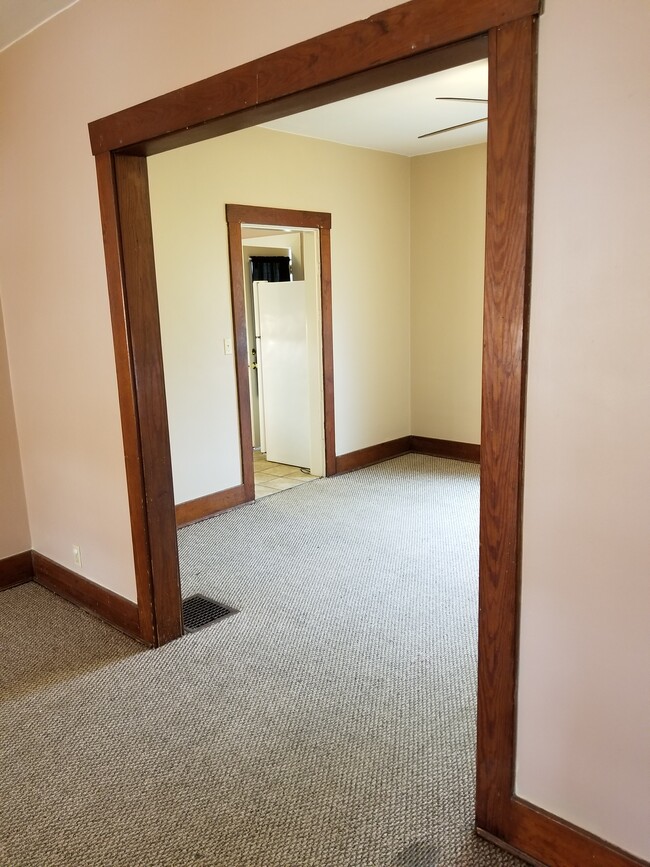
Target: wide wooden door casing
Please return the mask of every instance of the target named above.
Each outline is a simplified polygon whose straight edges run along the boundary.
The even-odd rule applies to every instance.
[[[640,861],[514,797],[515,719],[519,574],[521,559],[521,523],[525,371],[529,286],[536,60],[538,0],[414,0],[89,124],[91,144],[96,159],[126,461],[142,638],[158,645],[180,634],[180,601],[173,498],[147,184],[146,156],[409,78],[488,56],[490,81],[488,135],[486,245],[481,466],[481,522],[477,776],[477,829],[481,834],[540,862],[566,867],[593,862],[605,867],[632,867]]]

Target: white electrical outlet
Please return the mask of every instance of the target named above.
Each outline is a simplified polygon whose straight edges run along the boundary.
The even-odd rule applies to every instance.
[[[73,553],[73,561],[75,566],[80,567],[82,566],[82,562],[81,551],[80,546],[74,544],[72,549]]]

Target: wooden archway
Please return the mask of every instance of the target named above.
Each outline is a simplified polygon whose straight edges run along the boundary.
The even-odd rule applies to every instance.
[[[486,252],[481,459],[479,678],[476,817],[478,833],[540,862],[565,866],[594,862],[605,867],[631,867],[638,861],[518,799],[514,792],[515,724],[519,574],[520,568],[524,399],[530,255],[536,41],[536,22],[541,0],[414,0],[89,124],[90,138],[96,160],[114,338],[137,581],[140,634],[150,644],[159,645],[181,635],[180,593],[174,508],[146,166],[147,156],[488,55],[490,113],[488,127]]]

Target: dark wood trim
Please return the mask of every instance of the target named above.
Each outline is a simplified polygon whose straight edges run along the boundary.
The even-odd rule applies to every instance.
[[[245,304],[245,284],[243,258],[241,220],[228,220],[228,210],[230,206],[226,205],[226,214],[228,234],[231,300],[233,323],[235,371],[237,389],[240,442],[240,462],[246,501],[255,498],[253,455],[253,443],[248,358],[247,326]]]
[[[4,590],[31,581],[34,576],[32,557],[32,552],[30,550],[0,559],[0,590]]]
[[[536,16],[541,8],[537,0],[413,0],[399,6],[91,124],[90,135],[94,154],[112,153],[98,162],[107,262],[118,324],[115,329],[122,413],[134,414],[123,422],[125,445],[136,463],[127,465],[136,546],[149,551],[150,591],[155,613],[155,641],[161,643],[178,633],[179,618],[165,619],[180,608],[174,512],[160,349],[144,160],[117,153],[129,147],[141,154],[153,153],[259,122],[266,112],[269,118],[320,104],[373,87],[373,74],[390,75],[392,62],[398,62],[397,77],[414,61],[435,62],[429,51],[444,46],[437,57],[450,66],[480,45],[453,44],[489,33],[490,105],[488,132],[486,256],[481,457],[481,541],[479,595],[479,682],[477,760],[477,825],[482,832],[533,858],[539,855],[557,867],[588,863],[619,867],[640,864],[585,833],[514,800],[515,698],[518,645],[524,397],[527,343],[536,49]],[[337,459],[337,472],[383,457],[379,446]],[[147,605],[146,580],[138,578],[143,589],[140,605]],[[121,292],[126,326],[119,322]],[[132,493],[140,484],[142,497],[138,503]],[[116,177],[119,207],[114,206]]]
[[[591,864],[601,867],[650,867],[649,862],[622,850],[578,827],[522,800],[515,797],[510,802],[510,829],[508,843],[516,849],[526,852],[528,856],[543,864],[553,865],[553,867],[572,867]]]
[[[438,457],[475,463],[480,463],[480,445],[471,443],[459,442],[419,436],[411,436],[411,450],[416,453]]]
[[[326,476],[333,475],[336,471],[335,422],[334,369],[332,304],[331,251],[331,227],[322,226],[319,232],[320,257],[321,301],[321,318],[324,414],[325,468]]]
[[[276,226],[296,228],[331,229],[331,214],[324,212],[316,212],[293,209],[286,209],[253,205],[231,204],[226,204],[226,218],[228,223],[246,223],[272,227]]]
[[[319,95],[310,92],[348,80],[353,76],[422,54],[470,39],[504,23],[539,13],[541,0],[464,0],[462,6],[453,0],[413,0],[303,42],[93,122],[89,126],[93,154],[148,143],[151,154],[155,140],[162,140],[161,150],[176,147],[239,128],[233,116],[245,109],[266,107],[266,111],[246,119],[246,126],[319,104]],[[215,121],[230,116],[229,128],[210,129]],[[286,102],[289,96],[310,93],[311,99]],[[332,102],[341,95],[331,92],[320,98]],[[351,95],[349,85],[344,95]],[[366,83],[365,90],[375,89]]]
[[[290,92],[282,98],[268,102],[242,104],[242,108],[236,112],[221,114],[195,126],[180,128],[153,138],[143,140],[110,150],[144,156],[149,156],[264,123],[282,117],[353,96],[372,91],[487,57],[487,33],[481,34],[437,49],[429,50],[378,66],[368,68],[343,79],[335,79],[315,88],[304,91]],[[211,104],[223,108],[216,96]],[[220,86],[227,89],[231,84],[225,79]],[[109,150],[101,143],[97,152]]]
[[[330,241],[331,215],[327,213],[236,204],[226,204],[226,218],[228,226],[231,290],[240,435],[241,460],[246,499],[254,499],[254,473],[250,392],[248,370],[248,349],[245,298],[244,267],[242,245],[242,224],[249,224],[319,230],[321,327],[323,371],[325,459],[325,476],[335,473],[335,441],[332,318],[331,283],[331,258]]]
[[[489,111],[487,159],[487,204],[481,440],[477,771],[476,825],[515,846],[510,836],[511,820],[510,802],[514,787],[516,679],[518,660],[519,588],[521,556],[521,526],[528,307],[530,287],[530,251],[532,206],[537,28],[534,19],[526,18],[489,30]],[[516,846],[528,853],[528,845]]]
[[[146,158],[114,154],[115,185],[119,218],[124,298],[130,341],[130,355],[135,387],[137,444],[132,442],[131,447],[140,454],[137,483],[144,486],[146,507],[144,513],[149,551],[150,586],[139,599],[147,607],[153,599],[154,629],[153,643],[161,645],[182,635],[182,611],[169,435],[164,379]]]
[[[131,331],[127,310],[127,294],[123,270],[120,222],[115,181],[115,167],[112,155],[105,153],[96,157],[96,169],[105,255],[108,291],[112,327],[128,494],[141,635],[143,640],[151,645],[155,644],[155,623],[150,559],[149,530],[147,521],[145,485],[142,470],[142,447],[139,428],[138,389],[133,358]]]
[[[114,627],[134,638],[142,641],[138,608],[136,604],[102,587],[38,553],[33,551],[34,580],[39,584],[98,617]]]
[[[177,526],[182,527],[213,516],[221,512],[255,499],[247,496],[245,486],[242,484],[231,488],[216,492],[176,505],[175,511]]]
[[[366,467],[411,452],[411,436],[406,436],[340,455],[336,456],[336,474],[345,473]]]

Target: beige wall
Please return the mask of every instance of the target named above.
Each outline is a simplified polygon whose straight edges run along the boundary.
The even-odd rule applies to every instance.
[[[537,180],[527,446],[517,787],[521,795],[650,858],[647,817],[639,814],[647,800],[649,643],[648,616],[648,371],[649,293],[647,167],[650,4],[642,0],[547,0],[541,26]],[[4,202],[0,218],[0,285],[33,546],[71,567],[71,543],[83,545],[85,574],[133,599],[133,564],[95,179],[86,130],[87,121],[385,8],[387,0],[284,0],[280,16],[276,5],[256,0],[234,3],[194,0],[190,11],[176,0],[83,0],[0,55],[0,181]],[[350,323],[341,338],[347,347],[367,313],[341,298],[337,315]],[[344,449],[365,443],[344,429]],[[352,349],[343,356],[351,367],[359,360]],[[345,401],[359,396],[354,386]]]
[[[181,502],[239,484],[238,429],[233,359],[223,355],[223,338],[232,334],[225,210],[226,201],[329,211],[333,216],[332,249],[335,364],[336,448],[338,454],[408,434],[475,443],[480,442],[480,419],[486,151],[485,144],[411,159],[256,128],[149,159],[149,173],[176,501]]]
[[[550,0],[541,22],[533,281],[525,475],[524,547],[517,769],[517,794],[649,860],[650,856],[650,243],[650,220],[648,158],[650,151],[650,4],[645,0],[562,0]]]
[[[238,432],[233,357],[223,355],[223,336],[231,335],[230,285],[225,204],[230,202],[332,213],[332,289],[335,390],[336,452],[340,454],[410,434],[410,378],[409,159],[263,129],[250,129],[153,157],[148,161],[170,424],[176,456],[175,481],[178,502],[240,483]]]
[[[18,440],[16,428],[9,369],[7,357],[2,309],[0,305],[0,559],[29,550],[31,545]]]
[[[484,278],[486,145],[477,145],[414,158],[411,162],[411,255],[412,287],[411,306],[412,434],[461,442],[480,443],[483,284]]]

